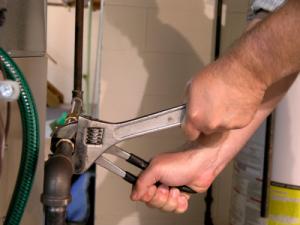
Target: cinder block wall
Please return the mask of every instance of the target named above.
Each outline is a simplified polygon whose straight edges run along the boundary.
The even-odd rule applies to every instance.
[[[215,1],[193,0],[180,1],[176,0],[106,0],[105,10],[103,56],[103,65],[101,78],[102,86],[100,113],[102,119],[110,121],[121,121],[181,104],[183,100],[186,82],[203,67],[212,60],[214,39],[214,11]],[[133,225],[179,225],[186,224],[195,225],[203,224],[204,206],[203,193],[192,198],[189,211],[182,215],[178,215],[163,213],[157,210],[150,209],[140,203],[134,203],[129,200],[129,194],[131,190],[131,186],[119,178],[99,168],[97,174],[96,219],[96,224]],[[180,129],[174,129],[134,140],[121,144],[125,149],[149,159],[155,155],[163,152],[176,150],[185,140]],[[119,165],[126,168],[126,164],[118,161]],[[139,173],[134,168],[128,167],[132,172]]]

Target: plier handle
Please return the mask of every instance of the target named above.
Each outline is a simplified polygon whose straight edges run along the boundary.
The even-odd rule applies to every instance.
[[[105,152],[105,153],[114,155],[141,169],[141,170],[145,170],[149,165],[149,162],[148,162],[143,159],[132,153],[130,153],[115,145],[111,147]],[[130,184],[135,185],[136,181],[137,181],[138,177],[127,171],[125,171],[119,167],[102,155],[94,162],[98,165],[117,175],[121,177]],[[196,192],[187,186],[179,186],[175,188],[178,188],[180,191],[185,192],[191,194],[195,194]],[[158,182],[155,185],[158,187],[162,183]]]

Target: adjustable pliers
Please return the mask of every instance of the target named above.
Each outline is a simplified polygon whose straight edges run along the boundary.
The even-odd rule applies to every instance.
[[[177,107],[127,121],[118,123],[114,123],[106,122],[83,115],[79,115],[77,120],[57,129],[52,138],[52,144],[63,138],[71,139],[74,144],[74,152],[72,157],[74,165],[75,173],[82,173],[88,169],[93,163],[97,164],[122,177],[131,184],[135,184],[137,177],[130,173],[123,170],[103,156],[104,152],[115,155],[138,167],[143,170],[147,167],[149,163],[135,155],[131,154],[116,146],[117,143],[132,138],[151,133],[170,128],[175,127],[180,125],[184,116],[185,110],[185,105],[181,106]],[[177,187],[182,191],[189,193],[196,193],[195,191],[186,186]]]

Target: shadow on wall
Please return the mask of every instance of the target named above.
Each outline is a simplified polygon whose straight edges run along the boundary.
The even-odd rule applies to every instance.
[[[207,17],[204,12],[204,1],[197,1],[197,8],[202,9],[202,11],[190,10],[183,11],[171,8],[161,16],[159,9],[162,3],[152,0],[150,6],[130,6],[107,4],[105,12],[106,21],[105,30],[110,26],[116,28],[123,36],[127,37],[133,47],[147,74],[147,78],[144,88],[141,95],[141,101],[137,110],[138,115],[142,115],[178,105],[183,102],[185,86],[189,79],[199,71],[204,65],[202,57],[206,59],[206,63],[211,59],[212,51],[212,43],[213,24],[212,19]],[[201,224],[203,219],[203,196],[199,195],[191,200],[191,209],[185,214],[180,216],[173,214],[163,214],[155,210],[149,209],[140,203],[134,203],[129,200],[130,185],[114,175],[104,173],[103,177],[98,172],[97,177],[103,179],[98,187],[97,195],[98,203],[96,215],[97,224],[137,224],[145,225],[162,224]],[[129,151],[133,152],[145,158],[149,158],[167,150],[173,150],[184,143],[184,138],[179,128],[128,141],[123,147]],[[137,38],[135,23],[124,25],[124,21],[129,21],[127,17],[132,7],[145,14],[145,25],[141,31],[142,38]],[[120,94],[120,90],[115,89],[108,84],[107,92],[118,92],[120,96],[120,102],[110,102],[104,98],[101,104],[103,108],[113,104],[123,104],[126,108],[126,103],[131,101]],[[124,74],[118,74],[115,80],[121,83],[126,79],[131,79],[131,74],[126,74],[130,65],[116,62],[116,65],[107,65],[111,67],[124,65]],[[162,22],[161,17],[173,18],[176,22],[175,26],[180,28],[180,32],[169,24]],[[111,49],[115,50],[112,44],[109,48],[105,46],[106,38],[114,38],[104,34],[104,49],[103,56],[104,60]],[[128,85],[124,90],[136,89],[141,88],[134,85]],[[125,163],[117,162],[122,168],[126,167]],[[131,21],[135,20],[134,16],[130,14]],[[103,75],[105,81],[105,76],[114,76],[114,74]],[[119,51],[129,51],[127,48]],[[139,80],[139,73],[135,77]],[[134,171],[131,167],[129,171]],[[179,4],[188,4],[188,2]]]

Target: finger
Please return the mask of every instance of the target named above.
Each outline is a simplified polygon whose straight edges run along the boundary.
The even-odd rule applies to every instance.
[[[205,193],[208,189],[211,183],[211,181],[207,181],[205,182],[203,178],[202,176],[201,183],[199,183],[192,185],[194,184],[189,184],[188,186],[193,190],[194,190],[198,193]],[[190,197],[190,195],[184,192],[181,192],[181,195],[184,195],[188,200]]]
[[[188,114],[190,111],[190,105],[191,89],[191,85],[193,81],[193,78],[189,80],[186,85],[185,92],[184,102],[186,102],[186,107],[187,111],[183,119],[182,123],[182,127],[188,139],[192,141],[197,139],[197,138],[200,134],[200,132],[194,127],[192,122],[191,121],[188,116]]]
[[[188,140],[193,141],[197,139],[200,135],[200,131],[194,127],[192,123],[190,121],[186,115],[183,120],[182,126],[182,130],[183,129],[185,134],[188,139]]]
[[[142,200],[143,196],[147,193],[148,189],[156,183],[159,179],[159,174],[156,170],[152,168],[150,163],[150,166],[145,170],[141,173],[135,185],[134,186],[131,196],[131,199],[134,201]]]
[[[186,84],[184,92],[184,101],[185,103],[189,101],[190,95],[191,86],[193,79],[192,77]]]
[[[157,190],[157,187],[155,185],[151,185],[153,186],[149,187],[148,191],[146,193],[142,198],[142,201],[146,203],[152,200]]]
[[[189,200],[191,196],[192,195],[185,192],[181,192],[181,195],[185,196],[186,199]]]
[[[168,199],[169,193],[169,189],[168,187],[164,185],[160,185],[157,189],[153,197],[147,204],[148,206],[158,208],[162,208],[166,203]]]
[[[176,210],[178,204],[177,201],[178,203],[178,198],[180,195],[180,191],[176,188],[171,188],[170,191],[167,202],[166,203],[161,209],[164,211],[168,212],[172,212]]]
[[[188,200],[185,195],[180,195],[178,198],[178,203],[177,207],[174,212],[180,214],[185,212],[186,210],[187,212],[188,206]]]

